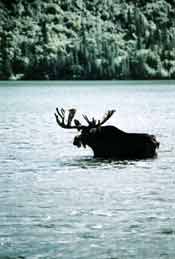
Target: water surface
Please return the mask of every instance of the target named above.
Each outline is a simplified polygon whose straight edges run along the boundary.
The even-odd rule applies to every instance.
[[[175,139],[175,91],[174,82],[109,82],[81,82],[77,83],[67,82],[0,82],[0,175],[0,258],[29,258],[96,259],[112,259],[135,258],[142,259],[175,258],[175,179],[174,175],[175,161],[175,151],[174,147]],[[56,126],[54,114],[55,106],[67,108],[74,107],[78,109],[77,116],[83,123],[82,113],[100,118],[107,109],[116,109],[116,114],[111,118],[110,123],[130,132],[147,132],[156,135],[160,142],[160,147],[158,158],[138,161],[126,161],[94,160],[91,149],[79,149],[72,145],[73,138],[78,133],[73,130],[64,130]]]

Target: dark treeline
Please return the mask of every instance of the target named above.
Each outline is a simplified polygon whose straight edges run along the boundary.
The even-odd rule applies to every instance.
[[[175,79],[175,1],[172,0],[79,0],[0,0],[0,79],[109,79]]]

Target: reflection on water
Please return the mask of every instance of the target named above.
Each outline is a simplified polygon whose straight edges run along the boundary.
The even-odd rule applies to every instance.
[[[130,160],[120,160],[108,159],[98,158],[94,158],[91,156],[77,156],[77,157],[71,160],[66,159],[61,161],[60,164],[62,166],[79,167],[83,169],[90,168],[94,168],[98,169],[98,167],[103,168],[115,168],[115,167],[119,168],[135,164],[135,162]]]
[[[82,86],[73,84],[68,86],[47,82],[44,87],[38,86],[36,82],[31,82],[29,87],[9,87],[5,86],[0,88],[0,139],[1,143],[0,156],[0,205],[0,258],[16,259],[21,258],[42,258],[84,259],[141,258],[146,259],[175,258],[174,240],[175,200],[175,192],[174,170],[175,154],[174,148],[175,138],[174,109],[175,89],[172,85],[160,85],[142,84],[138,81],[136,85],[103,82],[103,87],[91,83],[91,88],[87,83]],[[127,131],[133,132],[147,132],[156,135],[160,142],[160,148],[157,159],[137,160],[133,161],[127,160],[121,161],[98,159],[94,159],[90,149],[78,149],[71,144],[77,132],[73,130],[68,131],[57,127],[53,113],[56,106],[68,108],[75,106],[78,110],[78,115],[82,121],[81,113],[89,114],[100,119],[105,110],[113,108],[118,111],[109,122]]]

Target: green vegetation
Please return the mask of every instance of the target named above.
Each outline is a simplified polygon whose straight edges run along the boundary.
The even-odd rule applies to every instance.
[[[1,0],[0,5],[0,79],[109,79],[175,79],[175,23],[174,0],[138,0],[42,0]]]

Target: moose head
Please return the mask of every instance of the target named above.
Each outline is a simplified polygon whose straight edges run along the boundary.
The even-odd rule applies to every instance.
[[[106,112],[102,120],[98,120],[98,121],[94,119],[93,117],[91,121],[87,116],[88,115],[82,115],[87,124],[88,125],[82,125],[79,120],[75,119],[74,120],[74,125],[72,125],[72,121],[75,115],[76,111],[76,109],[69,109],[68,112],[67,122],[65,122],[65,116],[66,112],[63,108],[59,110],[60,109],[56,108],[56,112],[55,114],[56,120],[59,126],[65,129],[76,129],[80,131],[80,135],[76,136],[75,137],[73,143],[75,145],[78,147],[82,147],[80,146],[86,147],[86,145],[90,146],[94,144],[95,137],[96,139],[96,134],[101,131],[101,126],[112,116],[115,111],[116,110],[110,110]]]
[[[101,120],[96,120],[95,118],[89,119],[87,115],[83,115],[84,120],[86,121],[86,125],[81,124],[79,120],[75,119],[76,109],[70,109],[66,112],[63,108],[61,109],[56,108],[55,116],[57,124],[61,127],[65,129],[76,129],[81,133],[74,138],[73,144],[79,147],[83,146],[84,147],[89,146],[93,151],[95,157],[110,158],[125,159],[148,158],[156,156],[156,150],[159,146],[159,141],[158,143],[154,135],[152,135],[141,133],[128,133],[121,130],[113,126],[103,126],[111,117],[114,114],[115,110],[111,110],[107,111]],[[67,112],[69,114],[66,116]],[[74,118],[74,123],[72,123]]]

